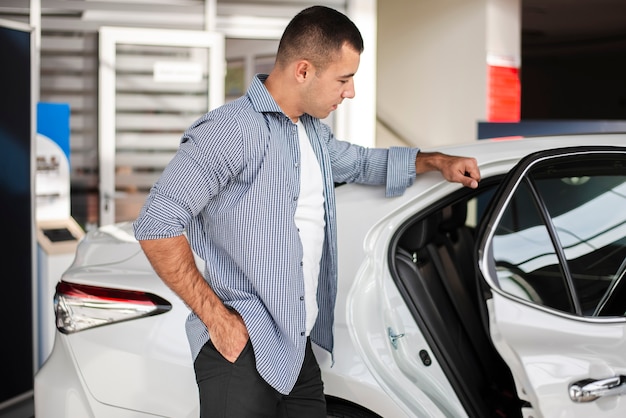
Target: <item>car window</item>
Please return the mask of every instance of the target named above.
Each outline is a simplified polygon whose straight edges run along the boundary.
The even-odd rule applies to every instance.
[[[512,193],[497,223],[492,243],[492,250],[500,288],[510,294],[553,309],[584,316],[624,316],[626,309],[626,298],[620,297],[626,286],[624,275],[626,259],[626,163],[623,156],[606,155],[587,158],[560,158],[537,163],[528,170]]]

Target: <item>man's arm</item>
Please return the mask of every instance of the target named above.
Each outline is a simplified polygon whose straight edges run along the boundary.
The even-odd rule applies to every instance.
[[[415,165],[417,175],[429,171],[440,171],[447,181],[460,183],[469,188],[477,188],[480,180],[480,173],[476,159],[465,157],[453,156],[437,152],[419,152],[416,158]]]
[[[248,340],[248,333],[241,317],[237,312],[225,306],[220,298],[216,295],[197,268],[192,250],[185,236],[181,235],[176,237],[150,240],[139,240],[140,244],[156,273],[198,316],[208,328],[211,340],[216,348],[227,360],[234,362],[242,351]]]

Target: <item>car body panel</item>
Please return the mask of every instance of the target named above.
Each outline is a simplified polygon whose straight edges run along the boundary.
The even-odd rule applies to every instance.
[[[73,356],[70,343],[64,335],[57,332],[53,351],[44,366],[37,373],[34,385],[34,407],[36,416],[46,418],[97,418],[101,417],[114,418],[148,418],[158,416],[140,410],[123,408],[116,402],[110,405],[99,401],[93,397],[80,372],[81,368]]]
[[[461,189],[461,185],[448,183],[437,172],[423,174],[400,197],[384,198],[384,188],[349,184],[337,188],[339,276],[335,326],[335,350],[332,356],[316,346],[315,351],[322,370],[327,394],[362,406],[384,417],[419,417],[468,416],[434,355],[430,366],[425,366],[419,357],[420,349],[428,349],[427,340],[415,322],[393,280],[388,258],[393,235],[403,223]],[[164,298],[173,305],[171,312],[95,328],[68,335],[58,334],[53,354],[35,377],[35,404],[37,417],[134,416],[165,416],[190,417],[198,415],[197,389],[184,327],[188,309],[154,273],[133,236],[131,224],[109,225],[88,233],[79,245],[75,261],[62,278],[68,282],[151,292]],[[475,156],[479,162],[483,178],[506,174],[521,157],[538,150],[588,144],[626,145],[626,135],[596,135],[498,141],[492,139],[440,150],[449,154]],[[46,414],[49,407],[68,411],[69,395],[62,399],[62,393],[82,393],[83,411],[61,415]],[[597,345],[589,344],[588,367],[603,372],[602,352]],[[588,410],[598,412],[597,417],[609,416],[616,406],[599,403]],[[494,327],[494,341],[502,341],[502,335],[509,336],[509,324],[504,322]],[[618,343],[617,332],[609,327],[611,335],[599,335],[598,343]],[[493,313],[507,308],[512,302],[494,298]],[[524,330],[531,342],[550,329]],[[92,412],[103,407],[119,410],[119,416],[112,412],[100,415]],[[527,326],[531,329],[536,316],[521,309],[529,319]],[[533,363],[533,380],[539,375],[541,363]],[[527,349],[542,352],[543,345],[528,344]],[[54,384],[61,389],[52,396],[46,395]],[[544,320],[546,325],[563,326],[563,322]],[[395,349],[389,334],[390,330],[397,337]],[[527,366],[511,361],[511,368]],[[561,397],[554,397],[554,404],[566,401]],[[62,367],[72,368],[65,376]],[[510,315],[522,308],[513,307]]]
[[[197,390],[194,373],[191,367],[191,354],[185,345],[186,339],[183,326],[187,313],[179,307],[174,307],[174,312],[117,324],[116,327],[101,327],[69,335],[73,353],[91,393],[95,399],[104,404],[114,404],[122,408],[142,411],[146,413],[175,417],[197,417],[199,413],[197,406]],[[171,402],[172,398],[179,401]]]
[[[360,242],[361,248],[353,247],[347,255],[345,250],[339,254],[341,261],[339,274],[341,278],[338,299],[347,303],[338,302],[337,312],[345,310],[345,327],[343,317],[337,314],[336,327],[341,326],[348,331],[361,358],[378,383],[408,416],[465,416],[462,408],[441,370],[434,364],[426,369],[415,364],[417,350],[407,348],[417,341],[425,341],[410,315],[390,277],[386,259],[387,246],[383,244],[382,248],[372,247],[370,243],[378,236],[395,230],[395,218],[404,216],[396,200],[404,200],[404,197],[380,200],[380,194],[384,195],[384,189],[354,185],[338,187],[337,197],[341,204],[338,208],[338,240],[340,250]],[[389,344],[388,327],[406,335],[398,343],[405,354],[401,355]],[[424,183],[430,182],[435,187],[446,186],[437,175],[429,174]],[[410,374],[417,369],[423,372],[414,375]]]

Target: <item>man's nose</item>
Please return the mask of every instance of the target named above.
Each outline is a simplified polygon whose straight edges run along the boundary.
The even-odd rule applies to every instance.
[[[343,93],[341,97],[351,99],[355,97],[355,90],[354,81],[352,78],[347,84],[346,88]]]

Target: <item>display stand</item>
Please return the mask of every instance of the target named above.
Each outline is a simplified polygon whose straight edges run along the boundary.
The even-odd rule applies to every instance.
[[[54,297],[56,286],[64,272],[73,262],[78,243],[84,235],[82,228],[71,218],[65,219],[42,221],[38,222],[36,234],[38,245],[38,279],[37,283],[38,293],[38,337],[37,366],[41,367],[51,352],[54,343],[55,327]]]
[[[70,148],[69,144],[70,128],[70,112],[69,105],[62,103],[41,103],[37,104],[36,181],[37,259],[38,263],[36,287],[37,291],[37,306],[35,312],[36,324],[36,370],[41,367],[51,352],[54,343],[55,327],[54,297],[56,286],[63,274],[73,262],[78,243],[84,234],[83,230],[70,215]]]

